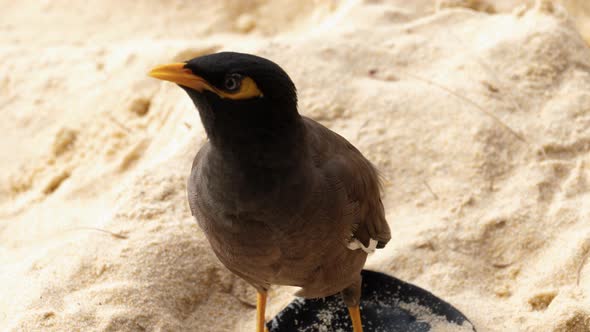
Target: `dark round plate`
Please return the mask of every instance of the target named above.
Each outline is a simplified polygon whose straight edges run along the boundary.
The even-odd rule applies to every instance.
[[[361,305],[361,314],[364,332],[421,332],[434,331],[433,327],[455,324],[458,331],[475,331],[474,327],[464,315],[448,303],[438,298],[431,293],[423,289],[382,273],[364,270],[362,272],[363,279]],[[347,332],[352,330],[347,309],[339,294],[327,298],[310,300],[298,298],[292,302],[267,324],[269,332]]]

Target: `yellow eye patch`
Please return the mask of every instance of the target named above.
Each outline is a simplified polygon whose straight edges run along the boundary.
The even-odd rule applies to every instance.
[[[229,92],[217,89],[213,87],[213,90],[209,90],[219,95],[220,97],[225,98],[237,100],[254,98],[263,96],[262,92],[259,90],[255,82],[249,77],[244,77],[241,81],[240,89],[235,92]]]
[[[173,82],[200,92],[207,90],[212,92],[223,98],[238,100],[243,100],[253,98],[262,97],[263,95],[254,81],[249,77],[242,77],[239,90],[232,92],[222,90],[212,85],[202,77],[194,74],[189,69],[185,68],[186,63],[172,63],[155,67],[148,73],[152,77]]]

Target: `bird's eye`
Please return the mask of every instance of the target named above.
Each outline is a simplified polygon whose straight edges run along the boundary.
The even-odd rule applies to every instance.
[[[228,91],[234,92],[235,91],[239,90],[241,84],[241,80],[242,78],[240,74],[231,74],[226,77],[224,83],[224,88]]]

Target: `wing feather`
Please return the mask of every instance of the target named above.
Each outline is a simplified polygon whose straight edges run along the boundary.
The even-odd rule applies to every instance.
[[[391,238],[390,229],[385,217],[385,213],[381,197],[381,182],[376,168],[351,144],[347,140],[316,122],[304,117],[304,122],[307,127],[308,139],[307,146],[316,166],[323,172],[328,184],[324,190],[344,190],[346,197],[346,203],[339,212],[343,216],[353,215],[355,218],[340,218],[344,220],[350,220],[349,231],[350,240],[355,237],[366,246],[370,245],[368,240],[373,239],[378,241],[377,248],[383,248]]]

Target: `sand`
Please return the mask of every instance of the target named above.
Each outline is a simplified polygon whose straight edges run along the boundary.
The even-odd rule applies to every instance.
[[[145,73],[154,65],[222,50],[251,52],[273,59],[289,72],[299,89],[300,111],[342,134],[368,156],[388,179],[384,199],[393,237],[388,247],[370,257],[366,267],[389,273],[434,292],[463,311],[480,331],[590,331],[590,183],[590,51],[584,39],[590,40],[590,8],[586,1],[563,0],[563,7],[544,1],[526,6],[509,1],[328,1],[163,1],[124,2],[109,0],[82,1],[1,1],[0,40],[0,269],[0,331],[254,331],[254,290],[220,266],[189,212],[185,197],[185,182],[193,155],[206,138],[192,102],[174,85],[148,78]],[[266,317],[271,317],[292,300],[292,288],[274,288]]]

